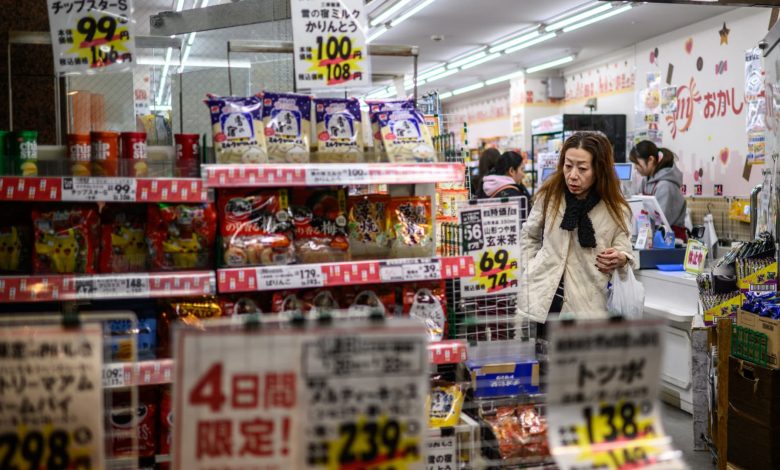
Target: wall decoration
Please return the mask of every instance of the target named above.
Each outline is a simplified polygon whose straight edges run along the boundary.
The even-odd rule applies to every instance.
[[[748,151],[747,157],[749,164],[764,164],[766,160],[767,103],[764,82],[764,71],[762,61],[762,51],[758,48],[751,48],[745,52],[745,99],[747,103],[746,124]]]
[[[699,184],[695,184],[697,185],[694,185],[695,191],[695,195],[698,196],[702,196],[703,192],[703,185]]]
[[[567,101],[597,97],[611,93],[619,93],[633,90],[635,81],[634,65],[632,61],[616,61],[616,62],[605,64],[596,68],[596,74],[583,73],[573,74],[568,76],[565,82],[565,101]]]
[[[707,120],[724,117],[728,115],[740,115],[744,107],[743,99],[738,98],[734,87],[701,93],[697,89],[696,79],[691,77],[689,84],[677,87],[677,109],[674,115],[666,115],[666,122],[671,128],[672,139],[676,139],[679,133],[688,132],[694,120],[699,114],[695,112],[699,104],[704,104],[703,115],[704,119]]]
[[[686,40],[685,44],[684,49],[685,47],[685,52],[690,55],[693,49],[693,39],[694,38],[690,37]]]
[[[666,87],[661,90],[661,113],[665,115],[674,114],[677,108],[677,87]]]
[[[687,196],[687,185],[683,184],[681,187],[681,192],[683,196]]]
[[[720,36],[720,45],[727,45],[730,31],[729,27],[728,29],[725,21],[722,28],[718,31]]]
[[[715,74],[717,75],[721,75],[726,72],[727,72],[728,68],[728,61],[724,60],[718,62],[715,66]]]
[[[725,167],[728,166],[730,152],[728,147],[727,147],[720,149],[719,156],[719,160],[721,164]]]
[[[715,184],[714,187],[714,195],[717,196],[723,196],[723,185],[721,184]]]
[[[666,77],[666,84],[671,86],[672,82],[674,69],[674,65],[670,63],[668,65]]]
[[[696,67],[698,71],[701,71],[703,68],[704,63],[702,57],[698,57],[696,64]]]

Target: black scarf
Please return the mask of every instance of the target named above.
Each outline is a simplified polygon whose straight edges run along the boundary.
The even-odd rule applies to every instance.
[[[584,199],[579,199],[565,187],[565,194],[566,208],[560,228],[571,231],[578,227],[578,239],[581,246],[585,248],[596,248],[596,243],[595,234],[591,219],[588,215],[589,211],[595,207],[600,202],[601,198],[595,190],[591,190]]]

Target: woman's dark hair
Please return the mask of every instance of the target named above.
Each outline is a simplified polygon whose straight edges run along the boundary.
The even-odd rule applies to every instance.
[[[653,171],[654,175],[659,169],[674,167],[675,154],[668,149],[657,147],[655,143],[645,140],[640,142],[632,148],[629,154],[629,160],[634,163],[637,164],[640,159],[646,163],[650,158],[656,158],[657,164]],[[663,158],[659,161],[659,155],[663,155]]]
[[[487,148],[480,154],[479,161],[479,165],[478,169],[479,173],[474,182],[473,188],[482,189],[482,181],[485,176],[489,175],[501,156],[501,153],[495,148]]]
[[[514,151],[507,151],[501,155],[495,165],[490,172],[490,174],[499,175],[507,175],[510,169],[515,169],[523,165],[523,159],[522,155]]]

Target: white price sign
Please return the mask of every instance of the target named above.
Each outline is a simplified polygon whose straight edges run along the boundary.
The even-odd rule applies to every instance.
[[[699,274],[703,272],[708,249],[704,244],[699,241],[690,239],[692,240],[688,240],[687,245],[684,263],[684,268],[686,272],[693,274]]]
[[[114,275],[83,277],[77,277],[75,283],[76,299],[92,299],[97,297],[104,298],[129,298],[148,297],[150,292],[148,274],[138,273],[130,275]]]
[[[368,29],[368,21],[363,0],[341,0],[337,2],[329,0],[292,0],[291,2],[296,81],[297,89],[309,89],[363,87],[371,84],[370,63],[366,41],[366,33]]]
[[[419,281],[426,280],[438,280],[442,279],[442,268],[440,260],[434,258],[432,259],[409,259],[380,262],[380,279],[384,282]]]
[[[262,290],[287,289],[322,287],[325,285],[325,277],[321,266],[317,265],[291,265],[293,266],[273,267],[262,267],[256,269],[256,278],[258,286]]]
[[[133,18],[133,0],[127,0],[73,0],[69,1],[49,0],[47,2],[55,69],[59,73],[69,73],[107,71],[118,71],[131,67],[135,59],[135,22]]]
[[[426,442],[426,470],[440,470],[449,468],[452,469],[459,468],[457,439],[454,434],[449,436],[429,437]]]
[[[350,165],[330,164],[317,167],[308,168],[306,172],[306,184],[314,186],[347,185],[358,185],[369,184],[371,181],[371,174],[369,165],[361,164]]]
[[[3,387],[0,391],[0,440],[2,444],[2,468],[84,468],[106,468],[104,454],[103,394],[101,380],[103,345],[101,328],[97,325],[85,325],[73,330],[65,330],[61,326],[16,327],[6,326],[0,329],[0,367]]]
[[[137,197],[137,181],[133,178],[100,178],[74,177],[72,178],[63,178],[61,192],[63,201],[99,201],[122,202],[135,202]]]
[[[656,321],[623,322],[581,321],[574,324],[553,323],[551,327],[548,409],[549,439],[551,450],[560,469],[607,469],[612,470],[657,465],[652,468],[677,469],[684,468],[663,429],[660,416],[658,397],[660,378],[660,359],[663,354],[663,323]]]
[[[103,388],[110,388],[123,387],[129,382],[129,378],[125,374],[125,365],[120,363],[115,364],[108,364],[103,367],[102,376]]]

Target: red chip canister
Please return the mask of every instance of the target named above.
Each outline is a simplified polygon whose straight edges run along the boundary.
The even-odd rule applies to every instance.
[[[99,131],[95,131],[90,134],[92,149],[92,172],[94,176],[109,177],[114,177],[119,176],[118,172],[119,144],[119,133],[115,132]]]
[[[122,176],[139,177],[144,177],[148,176],[148,161],[147,146],[146,142],[147,134],[143,132],[123,132],[121,135],[121,172]]]
[[[84,177],[91,175],[91,142],[89,134],[67,134],[67,145],[68,157],[70,165],[70,172],[71,176]]]
[[[200,176],[199,166],[200,150],[199,144],[200,138],[200,134],[175,134],[176,158],[176,177],[194,177],[196,178]]]

